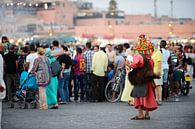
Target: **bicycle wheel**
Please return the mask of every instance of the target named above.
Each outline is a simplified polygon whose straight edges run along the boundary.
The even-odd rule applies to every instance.
[[[107,101],[111,102],[115,102],[119,100],[122,94],[122,88],[121,84],[118,84],[114,81],[116,80],[112,80],[108,82],[105,88],[105,96]]]

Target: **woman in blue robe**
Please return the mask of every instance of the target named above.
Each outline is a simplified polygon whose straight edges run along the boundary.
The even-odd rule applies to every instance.
[[[57,93],[58,85],[58,80],[57,76],[52,76],[49,84],[46,88],[47,103],[50,108],[53,109],[58,109]],[[50,64],[56,60],[57,59],[53,57],[51,52],[50,48],[46,48],[46,52],[45,53],[48,58]]]

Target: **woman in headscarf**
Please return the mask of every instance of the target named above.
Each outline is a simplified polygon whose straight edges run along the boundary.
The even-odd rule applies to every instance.
[[[57,94],[58,85],[58,81],[57,76],[51,76],[50,82],[46,88],[47,103],[50,108],[53,109],[58,109]],[[51,52],[50,48],[46,48],[46,50],[45,54],[48,58],[50,64],[56,60],[57,59],[53,57]]]
[[[132,92],[133,86],[128,79],[128,75],[130,71],[129,67],[127,65],[126,67],[126,72],[125,83],[125,87],[122,94],[121,99],[121,101],[125,102],[129,102],[127,103],[132,106],[134,102],[134,98],[130,96],[131,92]],[[126,50],[126,61],[130,61],[133,60],[128,58],[132,57],[132,53],[131,49],[130,48]]]
[[[39,57],[35,59],[32,70],[31,69],[31,73],[36,75],[37,84],[39,88],[39,99],[40,109],[44,109],[44,110],[48,109],[46,93],[46,85],[47,87],[50,82],[51,74],[51,73],[49,61],[47,57],[45,55],[45,49],[43,47],[39,47],[37,50],[38,56]]]

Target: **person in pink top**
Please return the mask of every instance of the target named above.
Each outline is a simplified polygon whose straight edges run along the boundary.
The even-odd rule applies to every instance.
[[[75,101],[78,101],[78,92],[80,87],[81,91],[81,94],[80,101],[83,101],[84,99],[84,80],[85,64],[85,60],[83,55],[82,54],[82,49],[78,47],[76,50],[76,52],[77,52],[75,57],[74,60],[73,65],[74,63],[74,72],[75,78],[74,93],[75,97],[74,98]]]

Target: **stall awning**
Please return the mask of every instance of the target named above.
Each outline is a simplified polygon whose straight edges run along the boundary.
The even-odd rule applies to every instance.
[[[82,36],[84,38],[93,38],[94,36],[94,34],[87,34],[83,33]]]
[[[106,39],[111,40],[115,38],[115,35],[104,35],[103,38]]]

